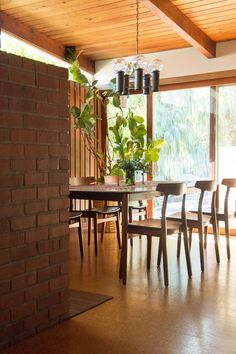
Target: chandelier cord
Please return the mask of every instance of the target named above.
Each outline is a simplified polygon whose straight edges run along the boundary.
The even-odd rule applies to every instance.
[[[136,0],[136,54],[138,57],[139,53],[139,0]]]

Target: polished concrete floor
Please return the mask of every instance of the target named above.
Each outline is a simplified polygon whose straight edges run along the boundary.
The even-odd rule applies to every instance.
[[[78,242],[75,231],[72,231],[70,239],[70,263],[71,275],[70,279],[71,287],[83,290],[111,295],[115,298],[100,306],[39,334],[25,340],[11,348],[3,351],[4,354],[41,354],[45,353],[66,354],[186,354],[208,353],[221,354],[236,354],[236,239],[231,239],[231,249],[232,259],[227,262],[224,237],[220,241],[221,265],[216,265],[213,240],[209,239],[208,248],[205,253],[206,265],[204,274],[200,273],[200,267],[197,238],[193,244],[191,255],[193,272],[192,280],[188,280],[184,255],[182,251],[180,262],[176,258],[176,241],[175,237],[168,239],[169,273],[170,277],[168,290],[164,287],[162,270],[157,270],[156,266],[157,240],[153,243],[152,262],[150,273],[146,271],[146,239],[134,239],[133,250],[129,246],[128,265],[128,282],[125,288],[118,279],[118,273],[119,253],[114,235],[106,234],[103,244],[99,244],[99,255],[95,259],[93,245],[86,249],[84,261],[80,261]]]

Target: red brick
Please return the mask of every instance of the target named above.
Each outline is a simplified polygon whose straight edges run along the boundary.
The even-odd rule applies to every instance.
[[[68,183],[68,179],[69,177],[67,172],[50,172],[49,175],[49,183],[56,184],[66,184]]]
[[[68,159],[69,153],[69,147],[67,146],[63,146],[64,145],[60,146],[49,146],[49,155],[55,157],[67,157]]]
[[[11,342],[12,344],[13,338],[14,338],[18,335],[23,334],[24,329],[23,325],[23,321],[17,321],[19,322],[15,322],[11,323],[3,328],[2,331],[0,329],[0,342],[4,337],[4,340],[9,339]]]
[[[37,105],[36,109],[37,113],[44,116],[57,117],[58,115],[58,109],[57,105],[42,102],[38,102]]]
[[[67,210],[63,211],[60,211],[60,222],[63,223],[68,221],[69,219],[69,211]]]
[[[11,345],[14,345],[23,340],[35,334],[36,334],[36,329],[32,329],[27,331],[24,329],[25,330],[21,333],[14,335],[15,336],[11,338]],[[22,320],[21,322],[23,322]]]
[[[33,286],[30,288],[26,289],[25,293],[25,297],[26,301],[30,301],[31,300],[39,298],[37,297],[42,297],[48,294],[48,282],[42,282],[44,283],[37,284]]]
[[[5,310],[7,311],[1,311],[0,314],[0,325],[5,325],[9,323],[10,321],[10,310]]]
[[[69,207],[69,198],[62,198],[58,199],[53,199],[49,200],[49,210],[57,210],[68,209]]]
[[[69,263],[68,261],[66,262],[62,262],[60,265],[60,274],[69,274]]]
[[[8,110],[8,106],[9,102],[8,101],[8,97],[0,97],[0,106],[2,110]]]
[[[6,52],[2,51],[0,51],[0,63],[8,64],[9,62],[9,56]]]
[[[48,182],[48,174],[46,173],[30,173],[25,175],[25,184],[28,185],[38,185],[47,184]]]
[[[8,129],[1,128],[0,131],[0,141],[3,142],[9,142],[10,140],[10,130]]]
[[[59,81],[58,79],[46,76],[47,75],[36,74],[36,83],[38,87],[40,87],[50,89],[59,89]]]
[[[67,196],[68,198],[69,194],[69,185],[67,184],[65,185],[61,185],[60,188],[60,195],[63,196]]]
[[[25,153],[26,157],[29,156],[38,158],[43,157],[47,157],[48,155],[48,147],[44,145],[26,145],[25,148]]]
[[[5,187],[18,187],[22,185],[23,185],[23,175],[15,175],[8,174],[4,175],[0,175],[0,184],[2,188]]]
[[[4,295],[0,297],[0,309],[2,310],[15,306],[22,304],[24,301],[24,291],[19,291],[17,292],[12,292],[8,294]]]
[[[11,256],[12,260],[16,261],[17,260],[26,259],[34,256],[37,254],[37,250],[36,243],[31,243],[16,247],[11,249]]]
[[[8,281],[0,282],[0,296],[10,292],[11,286],[11,282],[9,279]],[[0,313],[1,315],[1,311]],[[1,320],[0,322],[1,324]]]
[[[46,308],[45,310],[38,312],[32,316],[29,317],[24,320],[24,328],[27,330],[31,328],[37,327],[38,326],[48,321],[48,311]]]
[[[25,289],[35,284],[36,284],[37,277],[36,276],[36,272],[31,273],[25,274],[23,275],[12,279],[12,289],[13,291],[21,289]]]
[[[35,71],[35,61],[32,60],[27,58],[23,58],[23,68],[30,71]]]
[[[61,159],[59,165],[61,170],[64,170],[68,171],[69,169],[69,160],[67,159]]]
[[[31,271],[39,269],[41,269],[48,266],[49,264],[49,257],[45,255],[40,255],[40,256],[32,258],[33,259],[26,260],[25,264],[26,266],[26,271],[30,272]]]
[[[36,199],[37,195],[36,192],[36,188],[24,188],[20,189],[12,190],[12,198],[13,202],[17,201],[21,201],[32,200]]]
[[[41,199],[45,199],[45,198],[47,199],[53,197],[57,197],[59,194],[59,187],[57,186],[51,186],[49,187],[39,187],[38,190],[38,198]]]
[[[69,228],[68,223],[64,223],[66,224],[60,224],[55,226],[51,226],[49,230],[49,237],[51,238],[55,238],[65,236],[69,234]]]
[[[59,303],[60,301],[60,293],[50,293],[50,294],[44,297],[39,298],[37,302],[38,304],[38,309],[39,311],[44,309],[49,308],[54,305]]]
[[[5,248],[12,247],[23,244],[24,242],[24,232],[20,231],[21,232],[6,232],[10,230],[9,223],[8,221],[7,221],[2,222],[1,220],[0,224],[1,228],[1,232],[5,232],[6,233],[2,233],[0,239],[0,248]],[[4,224],[6,223],[8,227],[3,227],[5,226]]]
[[[65,105],[59,105],[58,108],[58,113],[59,117],[65,118],[69,118],[70,114],[69,111],[69,107]]]
[[[36,61],[35,64],[36,71],[39,73],[47,73],[47,65],[43,64],[45,63],[39,62]]]
[[[68,94],[64,92],[56,91],[48,91],[48,102],[53,103],[55,103],[59,105],[63,104],[68,105],[69,100],[68,98]]]
[[[23,116],[21,113],[17,112],[0,112],[0,126],[13,127],[22,127],[23,125]]]
[[[36,170],[36,160],[32,159],[14,159],[16,160],[11,160],[11,167],[13,171],[29,171]]]
[[[0,157],[8,158],[15,157],[23,157],[24,155],[24,149],[23,145],[6,143],[4,144],[0,144]]]
[[[24,97],[24,87],[18,84],[14,84],[10,82],[4,82],[0,83],[0,94],[4,96],[13,97],[13,96],[18,97]],[[32,89],[31,87],[30,89]]]
[[[61,79],[65,79],[66,81],[68,78],[68,69],[53,65],[48,65],[47,67],[48,75],[53,76],[55,76]]]
[[[61,240],[60,238],[60,249],[65,250],[69,248],[69,239],[68,234],[67,236],[62,238]]]
[[[9,69],[5,66],[1,66],[0,69],[0,76],[2,80],[8,80],[9,78]]]
[[[36,142],[36,132],[31,130],[19,129],[13,129],[11,132],[11,140],[15,142],[23,142],[27,143],[32,142]]]
[[[47,90],[43,89],[35,88],[24,86],[23,89],[24,97],[28,99],[32,99],[38,101],[43,101],[43,102],[47,101]]]
[[[62,132],[63,131],[68,131],[69,127],[69,124],[67,120],[50,118],[43,118],[39,116],[35,116],[29,115],[24,117],[24,126],[27,128],[46,130]]]
[[[26,231],[25,234],[25,241],[26,243],[38,241],[48,239],[48,228],[40,228],[42,229],[36,228],[38,229],[30,230]]]
[[[28,202],[25,206],[25,213],[28,214],[35,214],[41,212],[46,212],[48,209],[48,205],[47,201],[35,201],[33,202]]]
[[[64,80],[60,79],[59,84],[60,91],[69,92],[69,82],[68,80]]]
[[[12,311],[12,320],[15,321],[21,319],[23,319],[28,316],[36,313],[36,303],[32,301],[31,302],[25,303],[20,306],[21,307],[13,308]]]
[[[53,170],[59,170],[59,160],[57,159],[41,159],[37,161],[37,166],[38,170],[48,170],[46,171]]]
[[[54,239],[52,240],[47,240],[38,242],[38,250],[40,254],[47,253],[55,252],[56,251],[60,248],[60,244],[58,239]]]
[[[9,249],[2,249],[4,250],[0,250],[0,265],[3,265],[9,263],[11,259],[10,254],[10,253]]]
[[[52,278],[57,277],[60,273],[60,265],[58,264],[54,265],[49,267],[50,268],[43,269],[38,271],[38,281],[40,282],[52,279]]]
[[[63,276],[58,277],[54,279],[50,280],[49,284],[49,288],[51,292],[52,291],[65,288],[68,287],[68,277],[67,275],[63,275]]]
[[[9,80],[13,82],[18,82],[22,84],[23,85],[27,85],[34,86],[35,84],[35,74],[34,72],[24,71],[21,69],[17,69],[11,68],[9,72]]]
[[[58,252],[53,254],[49,256],[50,260],[50,264],[54,264],[63,262],[68,260],[69,256],[68,251],[63,251],[65,250]]]
[[[54,132],[46,131],[41,131],[37,133],[37,140],[39,143],[54,144],[58,144],[59,140],[59,136],[58,133]]]
[[[4,173],[5,174],[9,172],[10,170],[10,160],[0,160],[0,173]]]
[[[1,204],[5,204],[10,202],[11,200],[11,194],[9,190],[3,190],[1,191],[0,192],[0,196]]]
[[[59,214],[57,213],[49,213],[51,214],[38,215],[37,219],[38,221],[38,226],[43,226],[57,224],[59,223]]]
[[[13,231],[16,230],[22,230],[29,229],[36,226],[36,221],[35,216],[25,216],[23,217],[17,217],[13,218],[11,222],[11,226]]]
[[[34,113],[36,110],[36,104],[34,101],[30,100],[15,98],[9,98],[9,110],[18,112],[29,113]]]
[[[23,58],[19,56],[15,55],[9,55],[9,63],[10,65],[8,66],[16,66],[17,68],[21,68],[22,66]]]
[[[67,133],[61,133],[60,135],[60,139],[59,139],[61,144],[68,145],[69,143],[69,134]]]
[[[49,318],[52,319],[67,313],[69,309],[69,304],[67,303],[61,303],[63,304],[59,304],[52,307],[50,307],[49,312]]]
[[[21,205],[16,205],[10,204],[12,205],[1,207],[0,208],[0,213],[1,217],[12,217],[16,215],[22,216],[23,214],[24,216],[24,208],[23,204]]]

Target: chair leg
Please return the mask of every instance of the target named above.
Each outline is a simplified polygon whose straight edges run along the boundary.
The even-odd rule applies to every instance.
[[[192,238],[192,228],[190,228],[189,231],[189,248],[191,252]]]
[[[159,239],[158,254],[157,263],[157,267],[160,267],[162,252],[161,237]]]
[[[81,218],[79,217],[78,221],[79,225],[78,230],[78,235],[80,248],[81,258],[83,259],[84,254],[83,251],[83,244],[82,235],[82,231]]]
[[[177,258],[181,257],[180,256],[181,246],[181,232],[179,232],[178,235],[177,250]]]
[[[97,219],[97,215],[95,215],[94,220],[94,236],[95,252],[95,256],[97,256],[97,249],[98,245],[97,244],[98,228]]]
[[[91,231],[91,219],[89,216],[88,221],[88,247],[90,245],[90,241]]]
[[[217,221],[213,221],[212,223],[214,236],[215,248],[216,259],[217,263],[220,263],[219,246],[218,245],[219,236],[218,231]]]
[[[165,235],[161,237],[162,239],[161,245],[162,249],[163,260],[164,276],[164,282],[166,287],[168,287],[168,267],[167,250],[166,239],[166,235]]]
[[[201,270],[203,273],[204,269],[204,260],[203,245],[203,229],[202,225],[199,229],[199,248],[200,258]]]
[[[147,239],[147,267],[148,271],[150,269],[151,257],[151,250],[152,240],[152,236],[148,236]]]
[[[101,242],[103,242],[104,235],[105,231],[106,223],[105,221],[102,225],[101,238]]]
[[[116,214],[116,228],[117,238],[119,249],[121,249],[121,244],[120,229],[119,214],[119,210]]]
[[[132,223],[133,220],[132,215],[132,209],[133,208],[129,207],[129,212],[128,210],[129,216],[129,223]],[[133,244],[133,240],[131,236],[130,241],[130,245],[132,248]]]
[[[225,222],[225,228],[226,242],[227,258],[230,259],[230,238],[229,233],[230,235],[229,224],[229,219],[226,219]]]
[[[187,230],[183,232],[184,237],[184,241],[185,251],[186,261],[188,272],[189,277],[193,276],[192,275],[191,261],[190,257],[189,244]]]
[[[204,229],[204,249],[208,248],[207,247],[207,242],[208,230],[208,226],[205,226]]]

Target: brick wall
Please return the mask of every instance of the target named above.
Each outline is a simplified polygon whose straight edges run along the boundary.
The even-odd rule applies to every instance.
[[[5,53],[0,51],[0,348],[5,347],[58,322],[68,309],[68,227],[67,223],[68,211],[68,93],[67,70]]]

